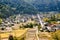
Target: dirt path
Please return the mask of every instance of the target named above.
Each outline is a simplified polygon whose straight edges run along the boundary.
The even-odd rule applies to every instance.
[[[37,40],[36,37],[36,29],[29,29],[26,35],[26,39],[24,40]]]

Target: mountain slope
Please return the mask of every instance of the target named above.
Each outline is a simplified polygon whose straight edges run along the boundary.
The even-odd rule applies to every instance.
[[[4,18],[10,16],[10,7],[4,4],[0,3],[0,18]],[[6,15],[7,15],[7,16],[6,17]]]
[[[60,1],[56,0],[31,0],[30,2],[27,0],[24,1],[28,3],[29,3],[35,6],[37,9],[38,10],[42,12],[46,12],[55,11],[60,11],[60,5],[59,7]]]
[[[18,13],[22,14],[26,14],[24,13],[30,14],[34,13],[33,14],[40,12],[47,12],[56,11],[60,11],[60,1],[54,0],[0,0],[0,16],[1,18],[5,18],[15,14],[20,14]]]
[[[1,10],[0,13],[1,14],[2,14],[6,17],[8,17],[14,14],[25,13],[23,14],[28,13],[28,14],[37,13],[37,10],[31,5],[25,2],[23,1],[25,0],[0,0],[0,6],[3,5],[3,7],[1,8],[0,9]],[[5,9],[1,9],[3,8]]]

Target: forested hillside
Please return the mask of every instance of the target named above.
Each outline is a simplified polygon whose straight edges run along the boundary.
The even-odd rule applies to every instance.
[[[5,18],[15,14],[20,14],[18,13],[22,14],[29,13],[27,14],[37,13],[37,10],[31,5],[27,3],[22,0],[18,1],[20,0],[12,0],[8,1],[8,0],[3,1],[5,0],[2,1],[0,0],[0,16],[1,18]]]
[[[47,12],[56,11],[60,11],[60,1],[52,0],[44,0],[46,1],[42,0],[29,0],[31,1],[25,0],[0,0],[0,18],[5,18],[15,14],[20,14],[18,13],[22,14],[26,14],[25,13],[29,14],[33,14],[31,13],[35,14],[39,12]]]

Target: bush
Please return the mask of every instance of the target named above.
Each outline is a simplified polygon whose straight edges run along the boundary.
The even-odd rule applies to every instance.
[[[17,40],[17,37],[14,37],[14,40]]]

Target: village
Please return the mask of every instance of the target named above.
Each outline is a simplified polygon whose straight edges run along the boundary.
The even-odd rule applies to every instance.
[[[39,40],[39,38],[38,35],[40,32],[55,32],[55,31],[60,30],[60,20],[57,20],[57,19],[60,19],[60,14],[55,14],[52,12],[48,14],[42,14],[41,12],[40,14],[34,15],[33,14],[32,15],[24,14],[24,15],[18,14],[18,15],[15,15],[10,17],[2,20],[2,22],[0,26],[0,33],[6,33],[6,32],[9,32],[9,36],[10,34],[12,35],[11,33],[13,31],[16,30],[17,33],[17,30],[25,30],[26,29],[26,32],[27,30],[30,30],[31,32],[33,32],[34,35],[34,32],[33,32],[35,30],[36,35],[37,34],[37,37],[35,36]],[[29,33],[29,35],[33,35]],[[49,20],[53,19],[52,21]],[[56,17],[57,19],[55,19]],[[34,38],[33,36],[32,36]],[[32,40],[34,40],[32,39]],[[53,14],[52,13],[53,13]],[[59,17],[58,16],[59,16]],[[26,29],[27,28],[27,29]],[[31,29],[30,28],[31,28]],[[28,31],[29,32],[29,31]],[[27,34],[27,33],[26,33]],[[28,39],[27,39],[28,40]],[[36,40],[36,39],[35,40]]]

